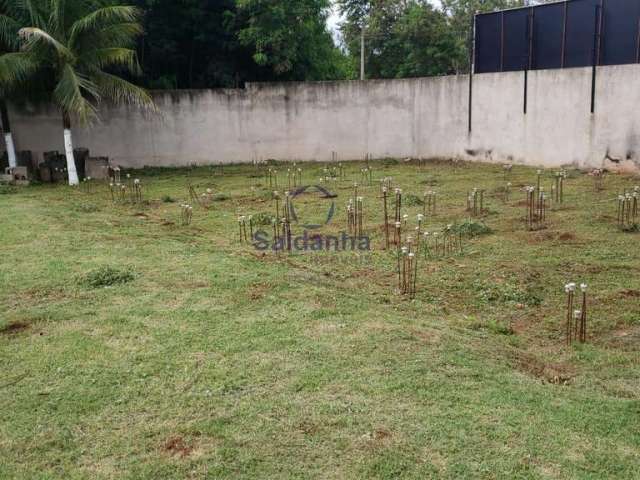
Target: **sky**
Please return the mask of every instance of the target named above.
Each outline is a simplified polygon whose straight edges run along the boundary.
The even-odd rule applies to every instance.
[[[340,39],[338,29],[338,24],[341,20],[341,16],[339,14],[335,5],[332,8],[332,13],[329,17],[327,22],[330,30],[332,33],[336,44],[340,44]]]

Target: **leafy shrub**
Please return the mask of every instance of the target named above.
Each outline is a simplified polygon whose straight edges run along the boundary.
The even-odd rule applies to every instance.
[[[0,195],[6,194],[6,195],[10,194],[14,194],[18,191],[16,187],[10,185],[0,184]]]
[[[162,202],[165,203],[175,203],[176,201],[176,199],[175,199],[169,195],[163,195],[161,198]]]
[[[475,237],[490,234],[494,232],[485,223],[470,219],[468,219],[463,222],[459,224],[455,224],[452,229],[455,233],[462,234],[468,237]]]
[[[109,266],[103,266],[88,273],[82,277],[81,282],[83,285],[93,288],[99,288],[128,283],[134,280],[135,276],[134,272],[127,268],[120,268]]]
[[[509,324],[493,319],[484,322],[477,320],[472,323],[470,327],[474,330],[487,330],[495,334],[504,335],[513,335],[514,333],[512,328]]]
[[[420,206],[424,204],[424,201],[419,197],[413,194],[406,194],[403,198],[403,202],[404,206]]]
[[[507,282],[500,283],[496,282],[488,283],[477,281],[472,285],[477,294],[480,301],[487,304],[494,303],[519,304],[531,306],[537,306],[542,303],[542,299],[539,294],[534,291],[533,287],[523,288],[516,284]]]
[[[223,202],[229,200],[231,197],[225,194],[221,193],[214,195],[213,199],[211,199],[215,202]]]
[[[255,215],[253,215],[252,220],[254,225],[261,226],[265,226],[272,225],[273,221],[276,218],[272,215],[264,212],[262,212]]]

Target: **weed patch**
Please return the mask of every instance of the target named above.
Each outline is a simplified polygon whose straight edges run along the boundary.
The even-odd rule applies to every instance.
[[[120,268],[109,266],[103,266],[84,275],[81,279],[81,284],[91,288],[100,288],[129,283],[135,279],[135,273],[131,270],[127,268]]]

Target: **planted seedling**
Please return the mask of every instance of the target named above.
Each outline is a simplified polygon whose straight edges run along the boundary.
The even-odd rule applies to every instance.
[[[191,224],[192,223],[193,213],[193,208],[188,204],[182,204],[181,207],[181,222],[182,226],[187,226]]]
[[[581,309],[575,309],[575,297],[577,288],[575,283],[572,282],[565,285],[565,292],[567,296],[566,311],[566,322],[565,327],[566,343],[569,347],[575,341],[586,344],[587,336],[587,284],[583,283],[579,286],[582,296]]]
[[[428,191],[424,193],[423,210],[423,215],[427,216],[428,215],[435,216],[436,214],[437,196],[436,192],[432,191]]]
[[[543,190],[537,190],[536,187],[528,186],[524,188],[526,196],[526,216],[527,230],[532,231],[542,229],[546,220],[547,204],[547,197]]]
[[[563,203],[564,199],[564,184],[566,177],[566,171],[563,170],[555,173],[555,185],[553,189],[553,200],[557,203]]]
[[[238,218],[239,232],[239,243],[241,244],[246,243],[248,242],[247,231],[247,220],[245,216],[241,216]]]
[[[291,220],[291,199],[290,194],[287,190],[285,193],[285,200],[283,208],[284,210],[284,216],[282,220],[283,224],[283,236],[285,240],[287,250],[290,251],[292,250],[292,243]]]
[[[618,196],[618,212],[617,216],[619,229],[626,231],[636,231],[640,230],[638,223],[639,208],[638,203],[640,196],[640,188],[635,186],[633,193],[625,193]]]
[[[503,196],[504,202],[509,202],[510,200],[512,186],[512,182],[508,182],[505,187],[504,190],[504,198]]]
[[[402,241],[402,224],[400,221],[396,221],[394,227],[395,225],[394,234],[394,244],[398,247],[401,245]]]
[[[604,184],[605,174],[604,170],[600,169],[595,169],[589,174],[593,177],[594,181],[594,188],[596,192],[598,192],[604,190]]]
[[[401,220],[402,197],[402,191],[400,188],[396,188],[395,191],[395,222],[400,222]]]
[[[274,191],[273,193],[273,197],[275,209],[275,218],[278,219],[280,218],[280,196],[278,191]]]
[[[512,172],[513,166],[512,164],[504,164],[503,167],[504,178],[505,180],[509,178],[510,178]]]
[[[372,168],[370,167],[366,167],[362,169],[361,170],[361,183],[370,186],[374,185],[373,184],[373,177]]]
[[[467,193],[467,211],[471,215],[475,217],[483,215],[485,213],[484,204],[484,197],[485,191],[475,188],[469,193]]]
[[[385,187],[389,193],[392,189],[392,178],[390,177],[386,177],[380,180],[380,189],[381,193]]]
[[[143,199],[143,194],[142,185],[139,179],[134,179],[133,184],[133,194],[134,202],[139,204],[142,203]]]
[[[389,230],[388,207],[388,189],[385,185],[382,189],[384,220],[385,244],[385,249],[389,249]]]

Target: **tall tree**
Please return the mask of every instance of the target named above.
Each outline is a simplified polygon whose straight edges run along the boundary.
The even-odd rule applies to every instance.
[[[228,87],[235,86],[246,77],[253,63],[250,50],[240,45],[235,29],[236,0],[136,0],[136,4],[145,11],[144,20],[145,33],[140,42],[139,51],[144,70],[144,81],[149,87],[166,89],[187,88]]]
[[[252,49],[255,63],[270,70],[276,78],[296,80],[318,80],[335,79],[341,77],[339,58],[340,53],[334,44],[326,24],[330,6],[329,0],[289,0],[285,2],[270,0],[238,0],[238,18],[240,26],[238,37],[242,45]]]
[[[478,13],[489,12],[495,10],[518,7],[524,5],[527,0],[441,0],[442,9],[449,18],[450,27],[457,43],[457,54],[454,61],[458,67],[458,71],[469,72],[469,52],[474,14]]]
[[[337,5],[345,20],[341,26],[342,33],[354,64],[359,64],[361,43],[364,39],[366,56],[365,60],[368,77],[387,78],[439,75],[456,71],[455,61],[458,45],[449,24],[449,20],[443,11],[436,9],[428,0],[338,0]]]
[[[22,40],[22,49],[49,81],[47,85],[51,100],[60,110],[63,127],[65,151],[70,185],[79,184],[73,152],[72,121],[85,125],[97,117],[97,111],[101,101],[108,100],[116,104],[124,103],[149,108],[154,104],[146,91],[122,78],[121,73],[134,75],[140,72],[134,47],[136,38],[142,31],[138,9],[112,0],[91,0],[79,1],[49,0],[41,2],[22,2],[27,6],[31,25],[20,29],[19,33]]]
[[[247,81],[308,80],[324,80],[345,78],[345,56],[334,44],[326,25],[329,0],[135,0],[138,6],[145,10],[145,33],[139,48],[147,86],[154,88],[192,88],[237,87]]]
[[[19,2],[8,0],[0,0],[0,127],[4,135],[5,144],[10,168],[18,165],[7,105],[7,100],[11,94],[15,95],[19,86],[33,70],[33,65],[26,54],[19,52],[18,32],[27,22],[26,11]]]

